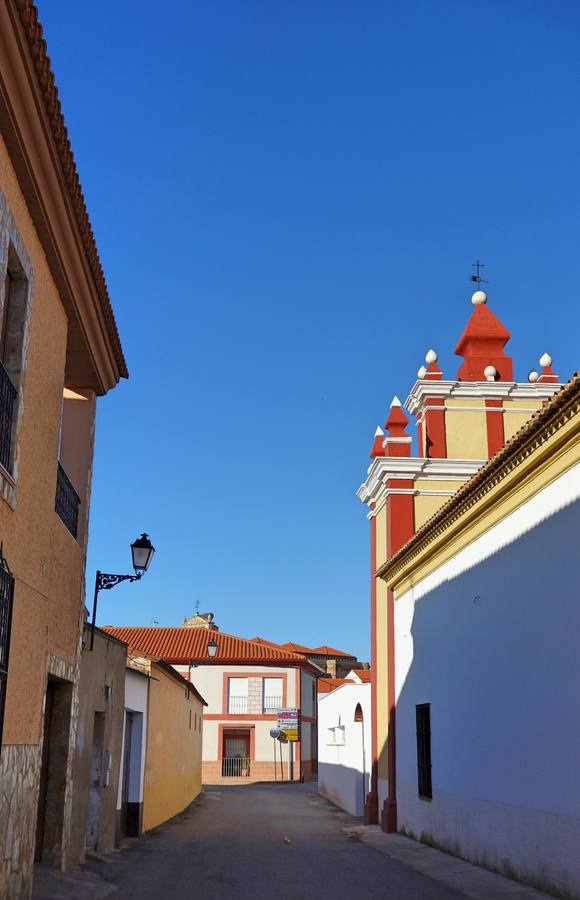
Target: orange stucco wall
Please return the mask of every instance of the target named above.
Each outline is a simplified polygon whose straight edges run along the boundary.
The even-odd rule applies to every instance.
[[[48,653],[52,653],[71,663],[75,661],[81,611],[84,550],[66,529],[54,510],[61,408],[64,384],[67,337],[67,318],[4,144],[0,138],[0,186],[33,270],[33,287],[17,431],[15,506],[0,498],[0,535],[5,557],[15,578],[12,636],[3,741],[7,744],[38,744],[41,738],[42,705],[46,682]]]

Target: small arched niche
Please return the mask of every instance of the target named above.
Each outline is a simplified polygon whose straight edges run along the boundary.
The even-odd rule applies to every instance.
[[[363,722],[363,713],[362,708],[360,703],[358,703],[355,709],[354,716],[354,722],[364,723]]]

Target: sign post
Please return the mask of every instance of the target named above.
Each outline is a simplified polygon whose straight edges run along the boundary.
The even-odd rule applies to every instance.
[[[279,708],[277,715],[277,725],[280,733],[280,737],[284,742],[288,741],[288,780],[293,781],[293,743],[300,741],[300,714],[298,708]]]

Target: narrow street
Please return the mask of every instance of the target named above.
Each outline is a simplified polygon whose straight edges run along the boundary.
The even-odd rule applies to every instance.
[[[253,786],[208,788],[186,813],[103,861],[92,859],[86,866],[117,888],[111,895],[117,900],[128,898],[175,900],[198,897],[204,900],[259,900],[263,898],[283,900],[336,900],[337,896],[361,898],[374,896],[391,900],[457,900],[465,895],[455,893],[346,834],[342,829],[358,821],[321,798],[311,785],[260,784]]]

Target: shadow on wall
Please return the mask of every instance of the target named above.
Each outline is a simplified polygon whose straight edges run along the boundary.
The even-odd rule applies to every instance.
[[[411,591],[395,602],[397,672],[406,674],[397,702],[397,792],[399,828],[468,859],[560,893],[568,889],[580,892],[580,861],[571,848],[580,842],[580,717],[576,714],[579,682],[578,637],[580,630],[580,501],[576,501],[466,570],[449,568],[449,576],[415,602]],[[429,803],[418,798],[416,706],[429,703],[433,799]]]
[[[319,761],[318,786],[319,793],[336,805],[356,817],[362,817],[364,813],[364,805],[366,796],[370,789],[370,774],[343,765]]]

